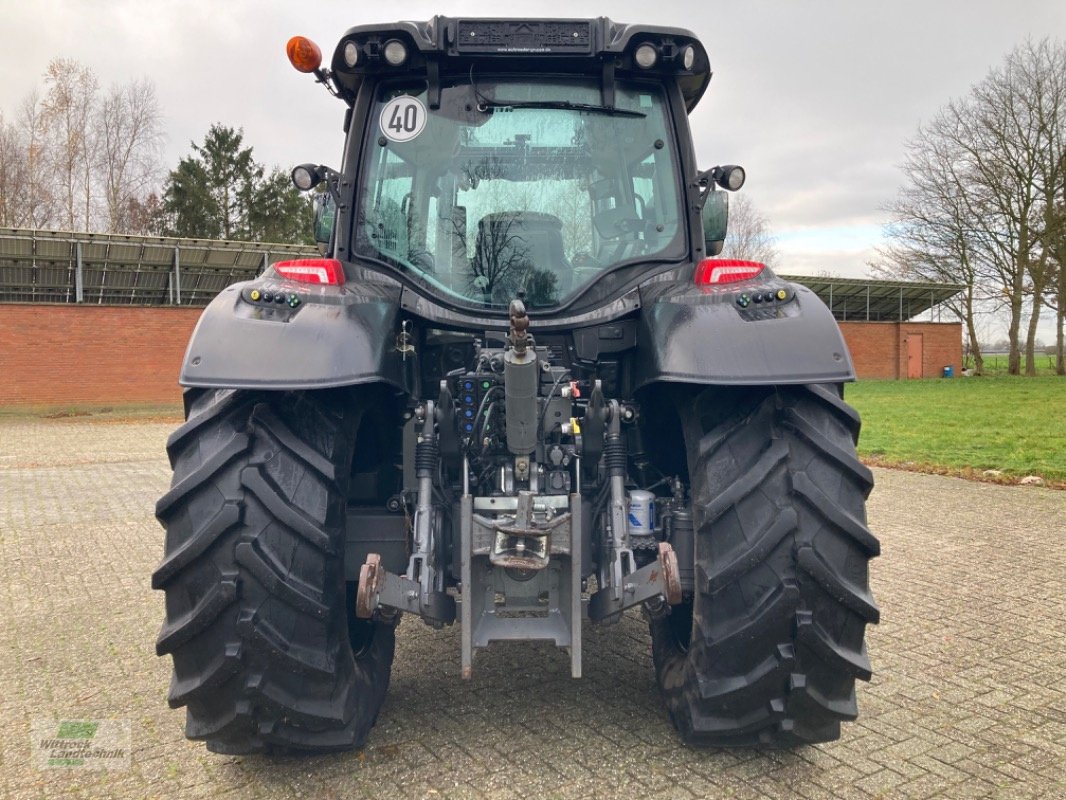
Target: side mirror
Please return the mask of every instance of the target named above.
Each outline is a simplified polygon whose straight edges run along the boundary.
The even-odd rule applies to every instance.
[[[324,253],[330,241],[334,225],[336,208],[335,201],[329,191],[316,194],[314,198],[314,239]]]
[[[723,249],[728,227],[728,210],[729,206],[728,195],[725,191],[712,191],[706,193],[702,210],[702,222],[706,257],[719,255]]]

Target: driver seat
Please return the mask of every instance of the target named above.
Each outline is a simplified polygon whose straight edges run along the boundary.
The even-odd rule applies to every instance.
[[[532,304],[545,305],[557,301],[558,297],[569,291],[572,278],[570,265],[565,255],[561,221],[556,215],[527,211],[501,211],[487,214],[479,221],[474,256],[471,265],[475,285],[500,302],[504,302],[520,290],[526,291]]]

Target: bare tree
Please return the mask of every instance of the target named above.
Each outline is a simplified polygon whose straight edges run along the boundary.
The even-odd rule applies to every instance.
[[[728,231],[721,257],[762,262],[773,269],[780,256],[768,219],[757,209],[747,195],[731,195],[730,200]]]
[[[950,298],[945,304],[965,325],[969,354],[973,357],[976,375],[983,374],[983,358],[977,321],[980,308],[999,305],[983,288],[982,244],[973,224],[970,204],[966,195],[968,182],[964,149],[958,146],[952,127],[953,117],[942,115],[928,125],[920,127],[917,135],[906,143],[907,156],[902,168],[907,180],[889,209],[894,219],[887,232],[891,244],[879,251],[879,259],[872,264],[878,276],[962,284],[964,288],[961,297]]]
[[[968,180],[966,195],[972,214],[971,222],[987,255],[987,273],[992,283],[1006,299],[1010,314],[1008,372],[1021,374],[1021,328],[1027,300],[1040,296],[1046,281],[1048,252],[1044,242],[1048,188],[1057,182],[1059,154],[1055,149],[1062,140],[1066,59],[1062,45],[1045,40],[1037,44],[1028,43],[1016,49],[973,90],[967,100],[950,104],[947,111],[955,141],[962,149]],[[1033,303],[1026,345],[1026,373],[1035,374],[1033,347],[1040,303]]]
[[[1025,371],[1028,376],[1036,375],[1037,330],[1044,299],[1055,277],[1053,250],[1062,234],[1062,221],[1056,207],[1066,184],[1066,46],[1045,39],[1036,44],[1028,42],[1009,55],[998,93],[992,98],[1000,101],[1013,100],[1018,110],[1015,118],[1026,124],[1030,133],[1014,160],[1034,164],[1033,190],[1036,197],[1033,224],[1034,248],[1026,266],[1027,291],[1031,292],[1032,312],[1029,319],[1025,343]]]
[[[0,112],[0,226],[13,227],[21,225],[22,196],[25,191],[26,179],[26,164],[20,135],[16,126],[5,119]]]
[[[18,225],[39,228],[54,224],[56,204],[53,182],[49,173],[50,161],[48,146],[47,124],[38,92],[34,91],[25,97],[20,107],[17,123],[19,138],[24,155],[25,181],[21,195],[16,195],[20,201],[12,214]]]
[[[1031,309],[1025,345],[1027,374],[1035,374],[1034,348],[1040,301],[1051,275],[1049,248],[1055,193],[1060,190],[1064,176],[1063,143],[1066,130],[1066,47],[1046,40],[1017,48],[964,98],[950,102],[907,143],[906,183],[892,208],[896,218],[888,233],[894,244],[883,254],[885,264],[899,271],[951,279],[966,285],[971,317],[963,310],[972,347],[976,345],[972,320],[973,306],[982,297],[1001,297],[1009,311],[1009,373],[1021,373],[1021,328],[1028,302]]]
[[[1056,315],[1055,372],[1059,375],[1066,375],[1066,184],[1062,186],[1063,200],[1055,204],[1054,223],[1048,233],[1047,239],[1052,275],[1049,279],[1049,289],[1044,296],[1044,302]]]
[[[130,215],[156,187],[160,171],[161,150],[163,143],[162,118],[153,84],[145,79],[111,87],[100,105],[96,118],[99,146],[99,174],[106,210],[108,231],[130,231],[132,220]]]
[[[92,70],[71,59],[56,58],[49,63],[45,76],[47,91],[42,105],[49,136],[53,170],[62,190],[63,222],[71,232],[80,226],[86,230],[90,229],[92,218],[92,170],[96,160],[97,143],[92,124],[98,89],[98,82]]]
[[[162,200],[156,192],[151,192],[142,198],[134,197],[129,198],[124,208],[120,210],[120,217],[123,221],[123,225],[119,230],[125,233],[148,236],[166,236],[166,226],[165,211]]]
[[[22,102],[14,119],[5,122],[0,115],[0,224],[34,228],[57,227],[89,231],[103,228],[115,232],[141,233],[160,228],[158,189],[163,137],[161,114],[153,85],[145,79],[114,86],[101,98],[93,70],[69,59],[54,59],[45,72],[45,96],[32,91]]]

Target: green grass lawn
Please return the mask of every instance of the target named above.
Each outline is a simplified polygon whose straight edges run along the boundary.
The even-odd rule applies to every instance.
[[[33,418],[60,420],[67,419],[101,422],[117,422],[132,421],[136,422],[171,421],[181,422],[183,418],[183,409],[180,401],[168,404],[116,404],[112,405],[36,406],[0,407],[0,421]]]
[[[1005,376],[994,377],[887,381],[863,380],[846,388],[846,397],[864,417],[858,453],[878,463],[976,476],[988,469],[1001,470],[1008,478],[1036,474],[1051,483],[1066,487],[1066,378],[1057,376],[1028,378]]]
[[[1001,376],[1007,376],[1008,370],[1008,355],[996,354],[984,356],[984,367],[986,376],[996,377]],[[1037,376],[1054,376],[1055,356],[1044,353],[1037,353],[1035,361]],[[1021,368],[1024,373],[1025,367],[1025,358],[1023,353],[1021,361]]]
[[[1042,356],[1040,377],[1032,378],[1006,376],[1006,357],[993,356],[986,363],[991,377],[889,381],[865,380],[846,386],[846,399],[861,412],[863,424],[858,453],[872,463],[981,478],[983,470],[998,469],[1012,482],[1023,476],[1037,474],[1050,484],[1066,489],[1066,377],[1054,376]],[[179,404],[101,408],[0,409],[0,422],[25,416],[55,419],[84,417],[94,422],[121,421],[165,421],[179,424],[182,415]]]

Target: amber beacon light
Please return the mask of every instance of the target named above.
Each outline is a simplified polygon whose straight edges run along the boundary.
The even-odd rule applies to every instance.
[[[312,73],[319,69],[322,58],[320,48],[308,38],[303,36],[294,36],[287,41],[286,50],[287,56],[294,69],[304,73]]]

